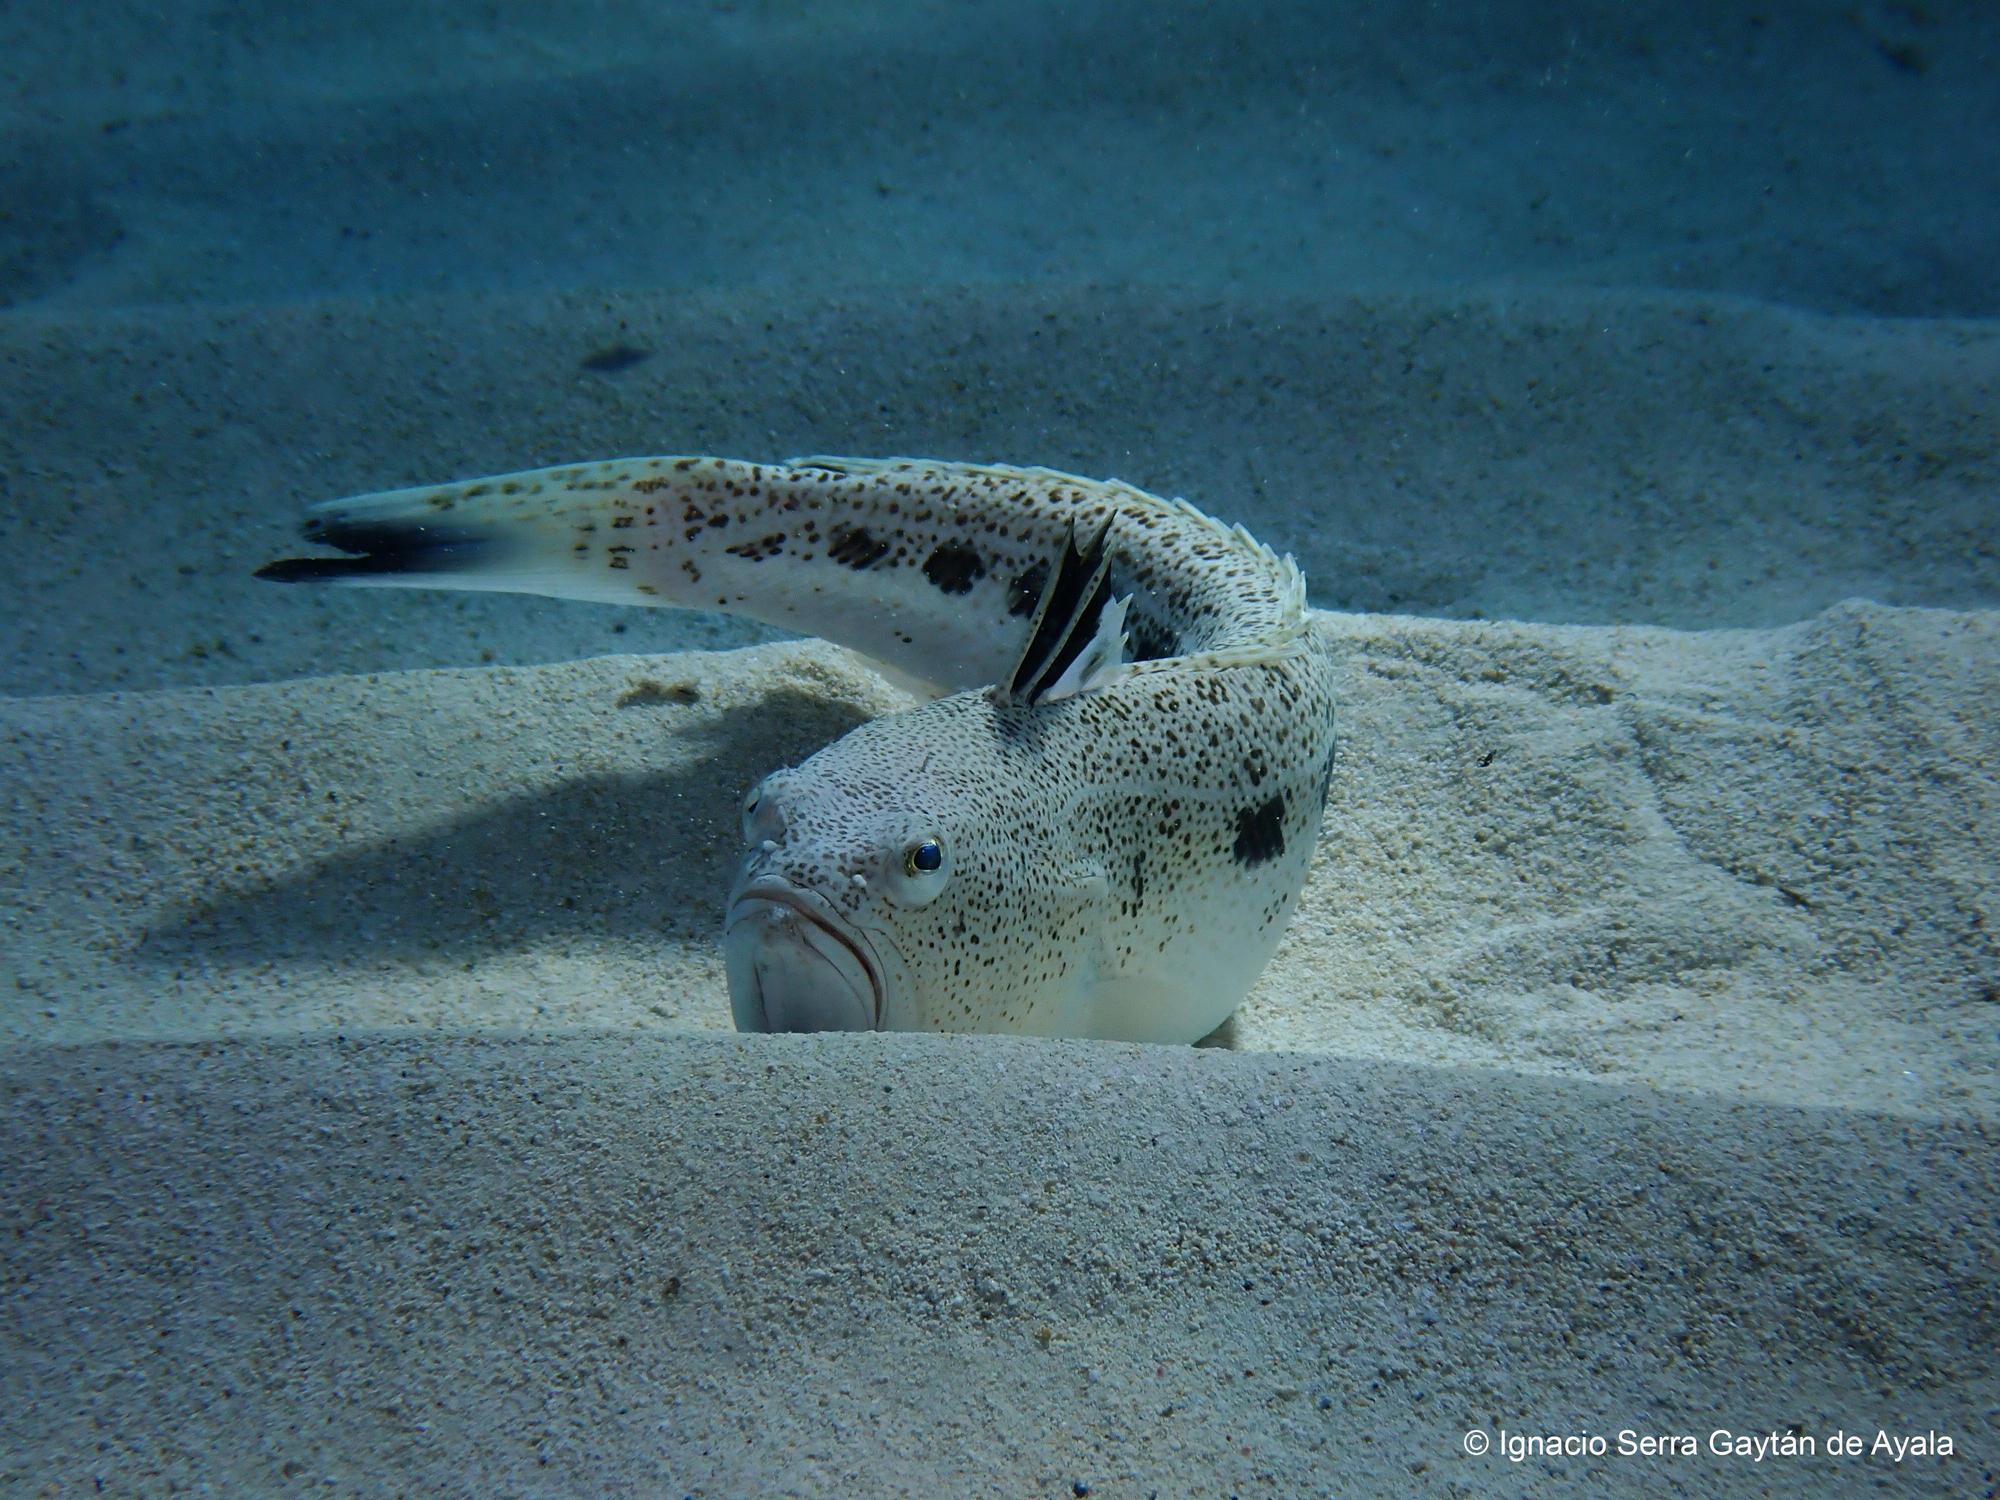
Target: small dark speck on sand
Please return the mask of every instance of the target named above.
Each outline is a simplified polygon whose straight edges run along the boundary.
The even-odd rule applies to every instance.
[[[619,374],[651,358],[653,351],[624,343],[617,343],[595,351],[581,360],[580,367],[587,371],[602,374]]]
[[[1913,43],[1883,39],[1877,41],[1877,47],[1883,57],[1900,71],[1914,75],[1921,75],[1929,71],[1930,57],[1923,48]]]
[[[650,679],[641,679],[617,700],[618,708],[647,707],[668,704],[689,705],[700,701],[701,695],[699,688],[687,682],[665,685]]]

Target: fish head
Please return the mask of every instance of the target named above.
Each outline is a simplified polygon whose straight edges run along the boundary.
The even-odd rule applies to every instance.
[[[1048,871],[1061,866],[1062,831],[1037,803],[1042,788],[1006,763],[1010,752],[989,722],[993,710],[980,694],[962,694],[864,724],[799,765],[767,776],[746,794],[741,811],[746,852],[729,900],[725,950],[734,1021],[742,1031],[891,1030],[1027,1030],[1024,1019],[1062,966],[1064,932],[1047,924],[1052,911],[1073,915],[1075,901],[1048,903]]]

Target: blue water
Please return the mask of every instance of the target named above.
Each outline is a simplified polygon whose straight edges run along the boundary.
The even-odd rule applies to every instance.
[[[764,633],[720,619],[628,615],[521,600],[272,598],[248,574],[289,541],[298,504],[343,493],[627,452],[893,453],[1048,464],[1181,493],[1300,556],[1321,606],[1438,615],[1699,626],[1793,621],[1846,597],[1961,606],[1997,597],[1993,311],[2000,306],[2000,12],[1967,6],[1244,4],[244,6],[187,12],[26,0],[0,13],[0,382],[3,683],[21,691],[160,685],[736,643]]]
[[[440,290],[776,287],[798,296],[934,282],[1122,283],[1323,295],[1340,289],[1516,283],[1674,288],[1885,316],[1971,317],[2000,309],[2000,92],[1993,73],[2000,18],[1987,5],[1375,4],[889,4],[236,6],[200,14],[26,1],[0,21],[10,95],[0,296],[15,306],[303,299]]]

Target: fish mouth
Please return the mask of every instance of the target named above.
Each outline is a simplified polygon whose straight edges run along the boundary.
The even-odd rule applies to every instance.
[[[822,896],[768,875],[757,879],[736,893],[727,916],[724,945],[733,1019],[739,1032],[880,1030],[885,993],[881,970],[865,940],[837,915]]]

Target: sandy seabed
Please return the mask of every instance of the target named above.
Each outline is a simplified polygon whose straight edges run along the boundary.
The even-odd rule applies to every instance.
[[[10,981],[1,1162],[13,1205],[7,1471],[263,1491],[288,1482],[529,1491],[1154,1493],[1458,1487],[1511,1493],[1516,1465],[1463,1451],[1466,1431],[1603,1436],[1607,1454],[1534,1464],[1541,1487],[1644,1481],[1790,1492],[1958,1487],[1990,1428],[1996,1251],[1992,903],[1994,616],[1847,604],[1794,627],[1704,633],[1321,616],[1350,678],[1330,824],[1286,946],[1217,1045],[1195,1050],[979,1038],[734,1036],[714,940],[745,764],[796,757],[898,697],[851,658],[822,644],[7,702]],[[1950,1435],[1956,1458],[1620,1457],[1617,1437],[1835,1432]]]
[[[1989,7],[1633,6],[1469,9],[1447,30],[1429,4],[1207,6],[993,5],[959,26],[921,4],[481,9],[244,7],[163,33],[153,8],[23,1],[0,24],[0,639],[0,1490],[10,1494],[1986,1495],[2000,1485],[2000,619],[1996,24]],[[1047,464],[1181,494],[1300,557],[1345,680],[1328,826],[1285,946],[1234,1020],[1194,1050],[984,1038],[735,1036],[717,936],[745,784],[905,700],[841,650],[731,621],[513,599],[278,591],[251,582],[313,498],[590,457],[682,450],[761,458],[839,450]]]

